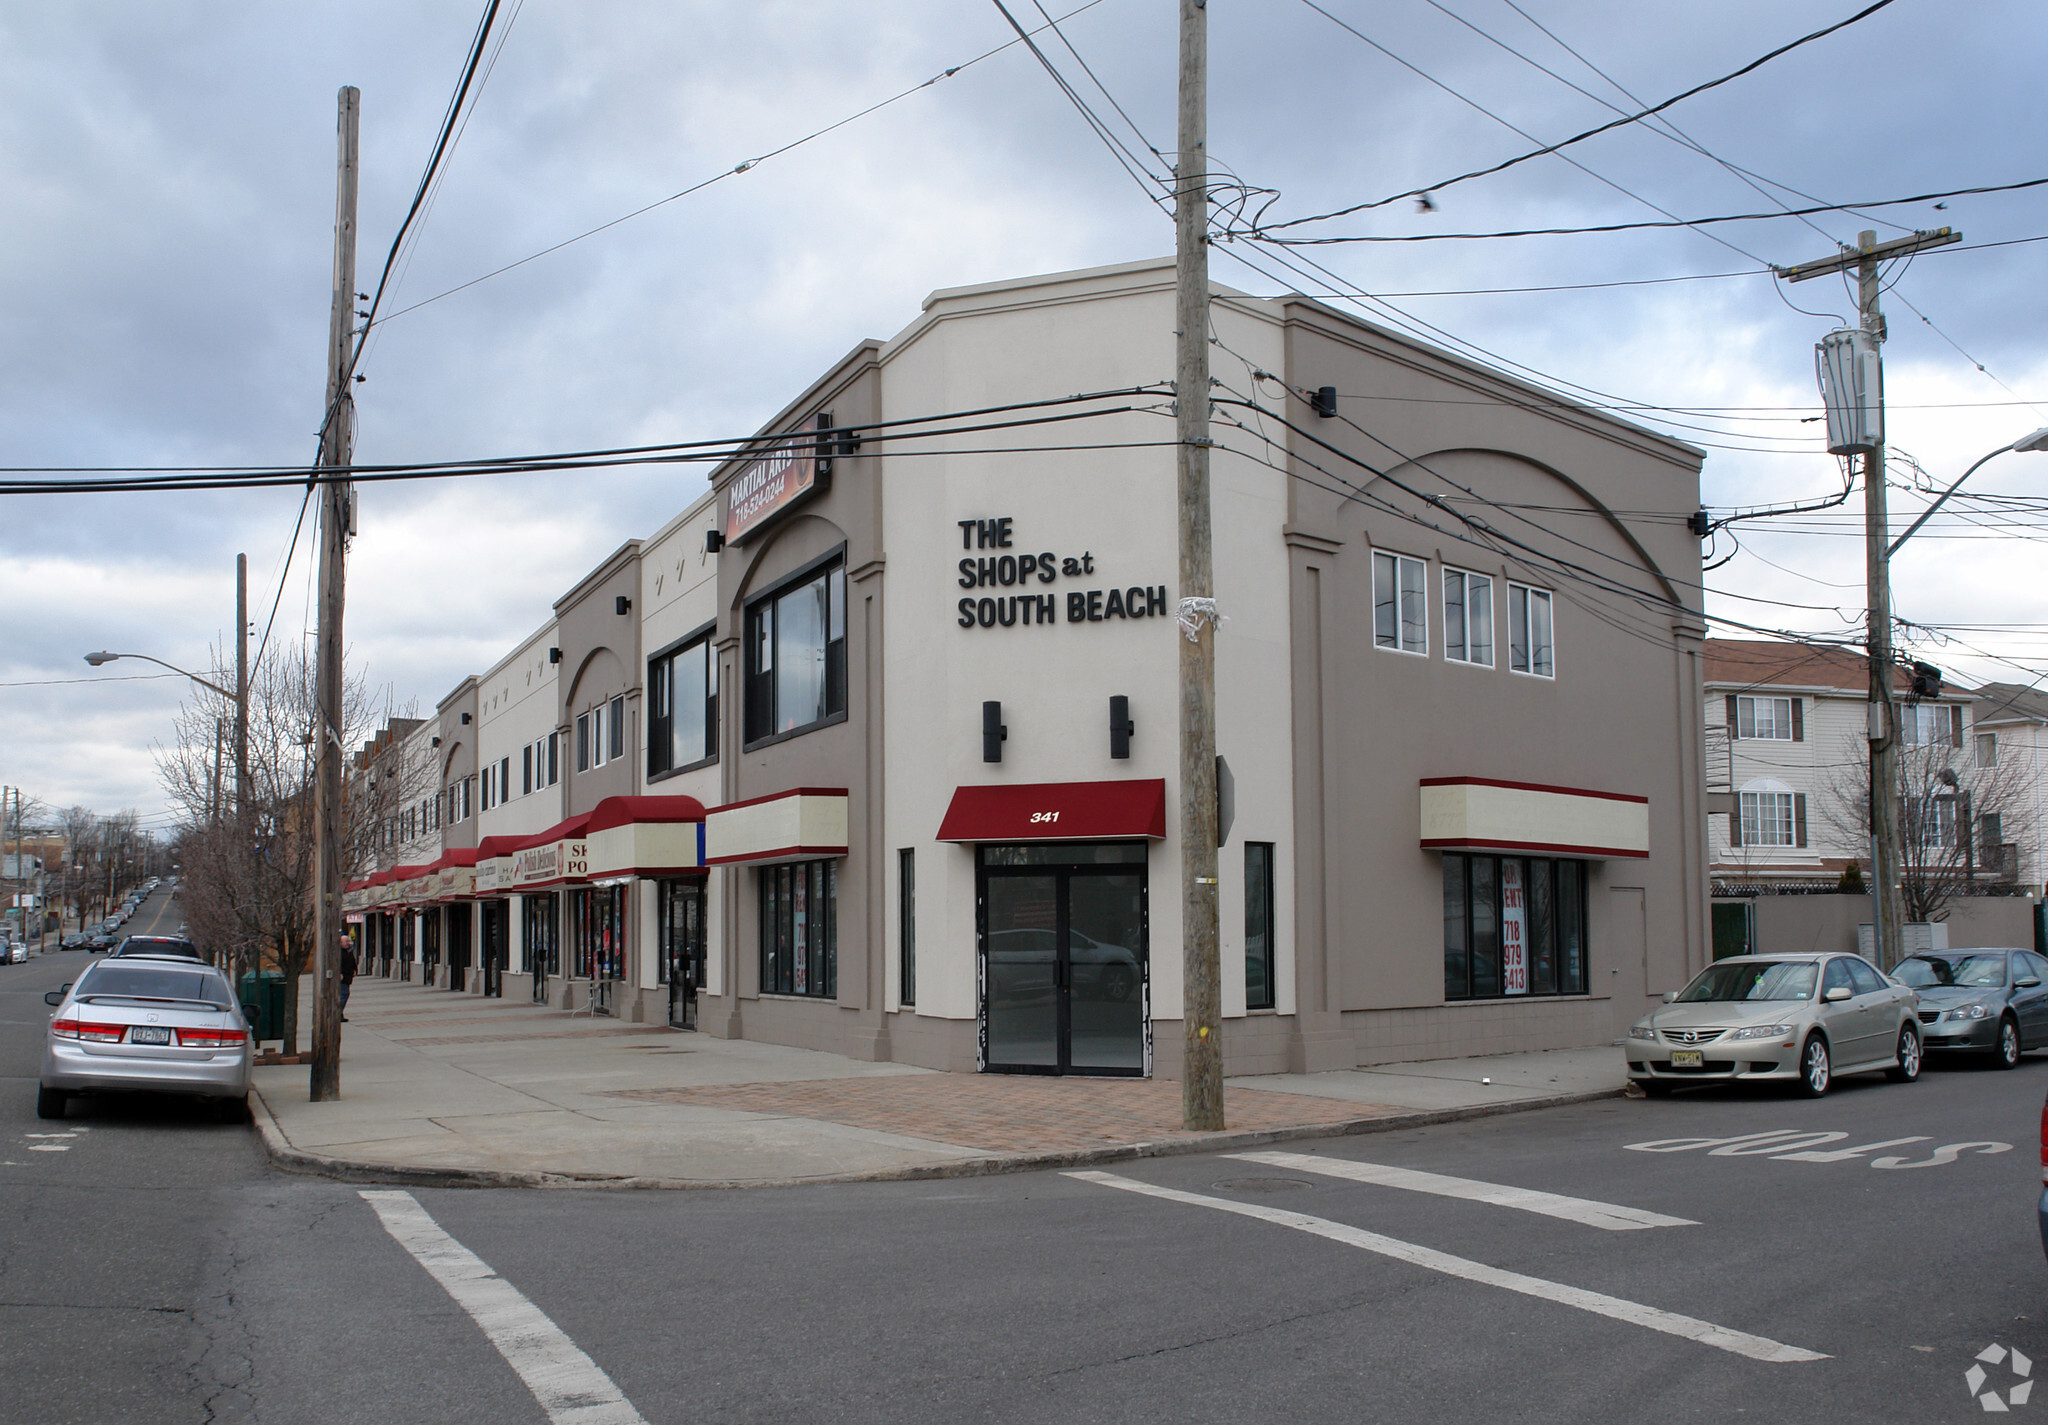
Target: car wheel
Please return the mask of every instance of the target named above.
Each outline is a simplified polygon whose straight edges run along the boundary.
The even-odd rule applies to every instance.
[[[1132,974],[1128,967],[1120,965],[1110,965],[1103,970],[1100,983],[1104,999],[1121,1002],[1130,998],[1134,983]]]
[[[1655,1098],[1665,1097],[1670,1093],[1673,1086],[1668,1082],[1652,1079],[1633,1080],[1642,1090],[1646,1097]]]
[[[1817,1098],[1825,1095],[1831,1083],[1831,1061],[1827,1043],[1819,1034],[1813,1034],[1807,1039],[1801,1053],[1800,1065],[1799,1090],[1803,1096]]]
[[[39,1086],[37,1098],[37,1116],[42,1119],[60,1119],[65,1116],[69,1097],[64,1091]]]
[[[1916,1081],[1921,1071],[1923,1055],[1919,1032],[1912,1026],[1908,1024],[1901,1029],[1897,1050],[1897,1064],[1885,1072],[1892,1082],[1909,1083]]]
[[[2017,1022],[2010,1018],[2003,1018],[2000,1023],[1994,1058],[1995,1066],[2001,1069],[2012,1069],[2018,1065],[2023,1051]]]
[[[224,1098],[217,1101],[215,1110],[218,1121],[224,1124],[243,1124],[249,1120],[249,1110],[246,1096],[237,1098]]]

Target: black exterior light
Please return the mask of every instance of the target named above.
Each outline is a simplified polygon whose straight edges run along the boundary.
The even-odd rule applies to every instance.
[[[472,720],[472,715],[467,712],[460,713],[460,721],[461,725],[469,725]]]
[[[706,530],[705,543],[705,550],[707,554],[717,554],[724,546],[726,542],[724,534],[716,529]]]
[[[1113,695],[1109,701],[1109,723],[1110,757],[1115,760],[1124,760],[1130,757],[1130,739],[1136,729],[1129,715],[1129,698],[1125,695]]]
[[[628,596],[620,595],[615,597],[615,614],[622,616],[626,615],[632,607],[632,601]]]
[[[1312,398],[1311,405],[1316,415],[1321,418],[1334,418],[1337,414],[1337,388],[1333,386],[1324,386],[1317,389]]]
[[[982,705],[982,721],[983,761],[989,763],[1000,763],[1002,759],[1002,744],[1007,738],[1007,729],[1002,720],[1002,704],[998,701],[985,701]]]
[[[558,665],[561,661],[561,651],[559,647],[551,647],[549,650],[549,663]]]

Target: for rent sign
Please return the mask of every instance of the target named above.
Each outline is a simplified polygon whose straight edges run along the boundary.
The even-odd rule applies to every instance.
[[[790,445],[749,462],[729,484],[725,539],[737,541],[814,490],[818,484],[818,463],[813,447]]]

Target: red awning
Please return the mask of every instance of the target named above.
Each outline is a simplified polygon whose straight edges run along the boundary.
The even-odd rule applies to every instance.
[[[1062,841],[1165,836],[1164,779],[969,786],[957,787],[936,838],[941,841],[976,842]]]
[[[599,802],[590,815],[584,830],[587,835],[594,836],[601,831],[634,824],[670,824],[704,822],[707,811],[698,799],[680,795],[611,796]]]

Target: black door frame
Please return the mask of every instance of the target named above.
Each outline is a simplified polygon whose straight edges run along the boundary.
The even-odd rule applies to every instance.
[[[987,866],[980,845],[976,846],[976,934],[978,1069],[985,1072],[1063,1076],[1150,1078],[1153,1066],[1153,1044],[1150,1008],[1149,903],[1149,854],[1142,860],[1094,864]],[[1071,1058],[1071,883],[1074,878],[1136,873],[1139,881],[1140,972],[1138,990],[1142,1044],[1141,1067],[1134,1069],[1074,1067]],[[1056,882],[1055,943],[1056,1049],[1056,1065],[1017,1065],[992,1062],[989,1051],[987,944],[987,890],[989,878],[1052,877]]]
[[[509,903],[501,898],[478,902],[479,936],[481,948],[481,992],[486,997],[502,997],[502,976],[505,965],[508,937]]]
[[[668,1025],[674,1028],[696,1030],[697,998],[703,985],[708,936],[708,877],[665,879],[658,883],[657,927],[659,967],[668,989]],[[678,947],[669,915],[671,902],[679,896],[694,900],[696,906],[694,943],[689,939],[687,912],[682,946]]]

